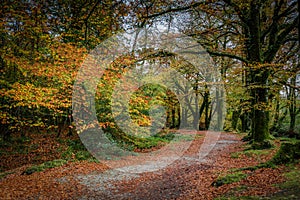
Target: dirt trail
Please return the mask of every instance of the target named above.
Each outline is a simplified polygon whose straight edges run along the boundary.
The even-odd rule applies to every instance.
[[[210,176],[217,170],[225,170],[225,167],[218,165],[218,159],[221,158],[224,153],[229,152],[228,146],[235,144],[240,143],[239,139],[234,135],[224,133],[213,146],[212,152],[203,159],[197,159],[199,149],[203,141],[203,138],[196,140],[192,144],[188,150],[183,156],[167,167],[157,171],[141,173],[129,173],[125,171],[129,168],[147,168],[151,169],[155,165],[163,165],[164,160],[162,159],[159,163],[155,162],[149,162],[143,165],[137,165],[127,166],[122,169],[111,169],[99,174],[79,175],[76,178],[79,182],[87,187],[90,192],[78,198],[81,199],[171,199],[186,198],[186,196],[181,196],[182,194],[186,195],[187,190],[193,189],[188,185],[193,184],[189,181],[201,181],[204,188],[211,185],[212,179],[208,179],[204,177]]]
[[[4,178],[0,179],[0,199],[16,199],[20,200],[37,199],[52,199],[56,200],[77,199],[81,200],[122,199],[157,200],[162,199],[180,199],[211,200],[218,196],[223,195],[235,188],[239,188],[234,194],[237,196],[269,195],[279,190],[273,185],[284,180],[281,175],[280,169],[273,169],[265,168],[254,171],[256,172],[246,171],[248,177],[242,180],[242,181],[230,184],[225,184],[219,187],[212,186],[212,184],[219,176],[228,173],[231,169],[250,166],[254,166],[271,158],[275,151],[274,149],[267,154],[260,155],[259,158],[243,155],[235,157],[230,154],[236,152],[240,152],[243,148],[243,143],[240,135],[227,133],[223,133],[216,140],[205,140],[206,137],[200,136],[205,132],[198,132],[199,136],[194,138],[182,156],[174,162],[169,163],[170,155],[169,157],[164,154],[155,162],[150,161],[144,162],[140,162],[142,157],[136,157],[136,162],[116,168],[110,169],[102,163],[76,162],[70,162],[65,165],[29,175],[21,175],[26,168],[26,166],[14,170]],[[163,166],[167,163],[169,165],[156,171],[150,171],[157,165]],[[199,151],[200,147],[204,155],[210,150],[209,154],[203,158]],[[128,173],[134,171],[138,172],[145,171],[141,173]]]

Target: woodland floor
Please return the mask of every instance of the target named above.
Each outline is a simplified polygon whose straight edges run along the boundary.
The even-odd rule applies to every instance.
[[[283,165],[276,168],[261,168],[254,171],[242,171],[246,176],[240,181],[228,184],[224,184],[218,187],[212,185],[219,177],[233,172],[233,170],[245,167],[254,166],[262,162],[269,160],[276,152],[276,148],[272,149],[260,154],[247,154],[241,153],[246,148],[246,144],[241,141],[241,136],[237,134],[227,133],[222,133],[210,154],[201,161],[194,159],[204,139],[205,132],[198,132],[199,136],[193,142],[189,148],[182,157],[166,167],[160,170],[152,172],[136,173],[126,173],[115,169],[111,169],[102,163],[98,163],[85,161],[75,162],[69,162],[65,165],[26,175],[22,172],[33,163],[37,152],[23,154],[23,160],[21,156],[9,157],[1,156],[1,164],[2,170],[6,175],[0,179],[0,199],[200,199],[210,200],[221,196],[226,199],[227,196],[234,196],[238,198],[242,196],[253,196],[268,197],[272,200],[272,195],[284,192],[279,189],[276,185],[285,181],[283,174],[287,169]],[[39,160],[47,159],[51,153],[52,159],[56,159],[60,156],[56,153],[55,149],[61,148],[58,143],[53,141],[49,138],[45,138],[42,137],[35,140],[45,144],[36,149],[40,155]],[[48,152],[42,152],[41,148]],[[12,169],[7,169],[9,165]]]

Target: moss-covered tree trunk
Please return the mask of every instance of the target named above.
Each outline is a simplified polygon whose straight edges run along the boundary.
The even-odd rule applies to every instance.
[[[249,70],[250,81],[249,86],[251,99],[252,113],[252,122],[251,133],[252,139],[256,142],[261,142],[269,137],[269,131],[268,127],[269,123],[268,111],[266,109],[268,102],[267,98],[268,94],[267,88],[268,76],[269,73],[267,68],[261,67],[263,63],[263,56],[261,36],[261,4],[259,0],[257,1],[252,1],[249,11],[245,18],[244,30],[247,37],[245,46],[246,46],[247,59],[249,60],[248,68]]]
[[[291,87],[290,86],[290,91],[288,96],[289,104],[290,123],[289,128],[289,132],[292,133],[293,133],[295,128],[296,122],[296,93],[295,88]],[[290,82],[292,86],[296,86],[296,77],[292,77]]]

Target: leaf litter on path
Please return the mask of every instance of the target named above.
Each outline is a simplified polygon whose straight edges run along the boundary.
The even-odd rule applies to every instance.
[[[197,159],[199,149],[205,138],[197,136],[182,157],[164,168],[159,170],[140,173],[130,173],[126,172],[126,168],[138,169],[139,163],[121,169],[110,169],[106,166],[100,163],[90,163],[86,162],[76,163],[69,163],[63,166],[36,173],[29,175],[21,175],[22,168],[16,170],[16,173],[8,175],[6,178],[0,180],[0,189],[1,195],[0,199],[208,199],[212,199],[242,185],[248,189],[241,191],[238,195],[267,195],[278,190],[273,184],[283,181],[280,168],[276,169],[261,169],[254,172],[248,172],[247,178],[239,182],[223,185],[217,188],[211,185],[217,179],[220,174],[225,174],[234,168],[238,168],[257,165],[259,161],[251,157],[245,156],[241,156],[238,158],[232,158],[231,153],[241,151],[244,145],[239,135],[227,133],[222,133],[211,152],[202,160]],[[260,161],[265,161],[271,158],[272,153],[261,156]],[[150,167],[158,163],[152,162],[145,163],[143,167]]]

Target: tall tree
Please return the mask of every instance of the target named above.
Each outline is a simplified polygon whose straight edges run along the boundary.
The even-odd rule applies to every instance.
[[[270,75],[273,69],[275,59],[280,49],[289,42],[297,42],[298,38],[297,27],[299,19],[299,14],[297,11],[297,0],[245,0],[241,1],[235,0],[224,0],[222,1],[214,0],[209,1],[186,3],[179,5],[170,4],[169,6],[161,11],[144,16],[145,19],[152,19],[158,17],[175,15],[175,13],[189,13],[191,21],[184,22],[180,25],[188,25],[204,18],[202,16],[210,16],[210,21],[202,22],[195,30],[195,26],[190,30],[189,34],[201,38],[200,42],[205,46],[210,54],[217,56],[228,57],[244,63],[246,74],[246,86],[250,95],[251,115],[251,139],[260,143],[269,138],[269,97]],[[209,38],[212,35],[219,38],[227,36],[233,39],[228,42],[229,47],[224,51]],[[207,28],[211,20],[214,22],[213,27]],[[177,21],[180,21],[180,16]]]

